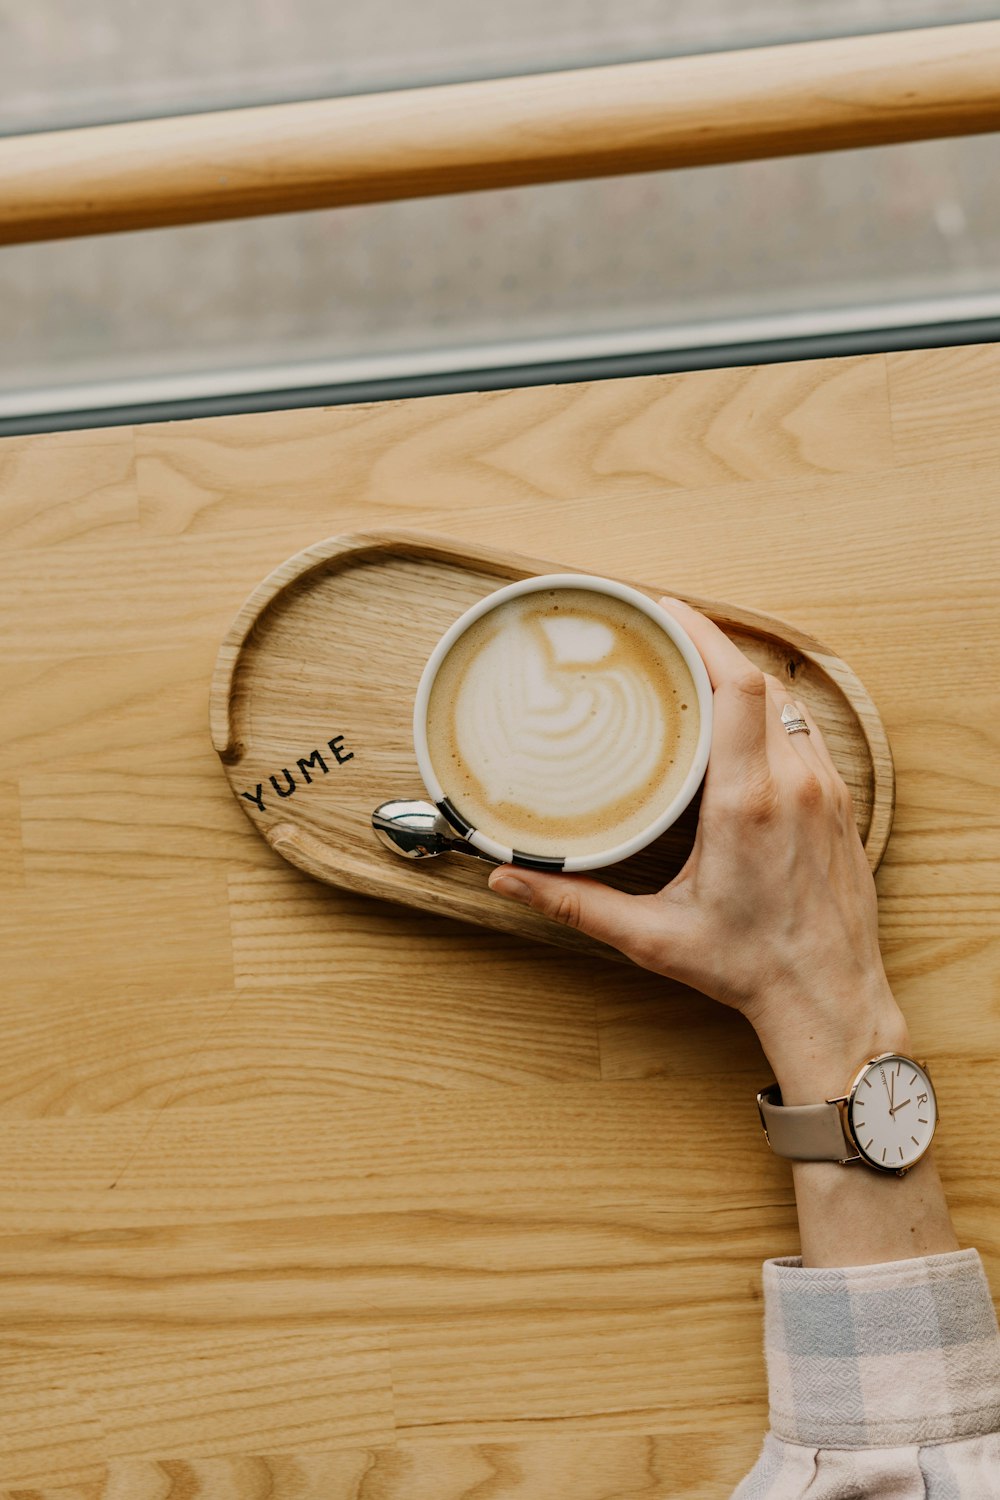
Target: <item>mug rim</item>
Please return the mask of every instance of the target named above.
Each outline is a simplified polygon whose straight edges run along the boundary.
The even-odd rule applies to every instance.
[[[684,628],[660,605],[632,586],[595,574],[553,573],[517,580],[490,593],[469,607],[439,638],[422,671],[414,703],[413,734],[417,763],[428,793],[438,809],[466,842],[498,863],[570,873],[613,865],[646,847],[675,822],[694,798],[707,769],[712,733],[713,690],[703,658]],[[478,620],[512,598],[549,588],[573,588],[606,594],[633,605],[659,625],[678,648],[693,679],[698,701],[700,721],[699,734],[690,768],[675,796],[658,817],[630,838],[608,849],[564,857],[534,854],[503,845],[467,822],[452,804],[433,767],[428,749],[426,729],[428,703],[440,666],[456,642]]]

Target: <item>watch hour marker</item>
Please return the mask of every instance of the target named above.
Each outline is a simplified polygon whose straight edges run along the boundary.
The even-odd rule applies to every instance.
[[[923,1123],[925,1124],[929,1122],[927,1120],[920,1117],[918,1117],[918,1123]]]
[[[883,1149],[882,1157],[882,1161],[885,1162],[886,1158],[887,1147]]]
[[[909,1081],[911,1086],[916,1080],[917,1076],[915,1072],[913,1076]]]
[[[900,1071],[901,1067],[901,1063],[897,1061],[896,1075],[898,1078]]]
[[[902,1147],[899,1147],[899,1156],[902,1161],[903,1158],[903,1151]]]
[[[917,1138],[911,1135],[911,1140],[914,1144],[919,1145]]]
[[[868,1088],[872,1087],[872,1082],[870,1077],[866,1077],[865,1083]]]
[[[865,1149],[868,1150],[873,1143],[873,1138],[866,1143]]]

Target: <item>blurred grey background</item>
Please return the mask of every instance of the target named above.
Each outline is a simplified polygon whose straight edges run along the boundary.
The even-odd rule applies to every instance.
[[[0,249],[0,414],[198,392],[299,386],[386,373],[544,361],[564,352],[699,346],[807,332],[1000,314],[1000,209],[998,136],[983,137],[450,197]],[[0,134],[141,117],[996,17],[998,8],[956,0],[726,0],[509,0],[503,7],[480,0],[267,0],[88,0],[0,0]]]

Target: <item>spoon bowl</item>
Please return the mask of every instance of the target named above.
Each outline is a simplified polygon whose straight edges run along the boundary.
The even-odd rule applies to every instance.
[[[391,799],[379,805],[372,814],[372,827],[379,841],[394,853],[410,860],[433,858],[445,853],[461,853],[491,863],[495,862],[461,838],[435,806],[430,802],[417,799]]]

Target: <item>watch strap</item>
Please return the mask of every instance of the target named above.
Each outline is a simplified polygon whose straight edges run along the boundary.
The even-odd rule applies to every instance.
[[[858,1154],[857,1149],[845,1136],[840,1109],[837,1104],[825,1102],[811,1105],[786,1106],[781,1103],[780,1087],[776,1084],[758,1094],[759,1111],[769,1145],[776,1155],[795,1160],[841,1161],[850,1159]]]

